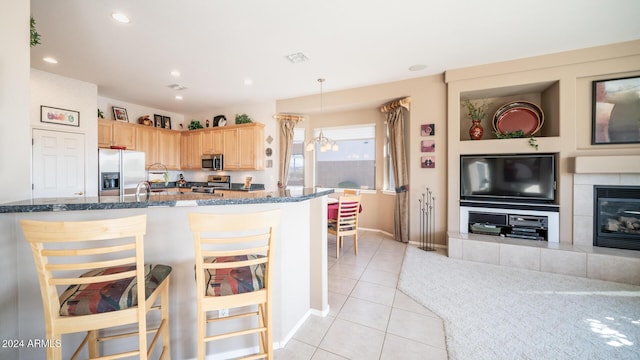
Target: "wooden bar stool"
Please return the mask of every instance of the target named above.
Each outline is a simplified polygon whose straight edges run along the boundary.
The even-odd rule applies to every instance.
[[[273,246],[273,237],[280,223],[280,210],[271,210],[263,212],[242,214],[213,214],[193,213],[189,214],[190,226],[194,236],[197,301],[197,359],[204,360],[206,355],[206,346],[208,342],[242,336],[257,335],[258,353],[242,357],[246,359],[273,359],[272,332],[271,285]],[[229,326],[229,320],[245,322],[257,316],[257,325],[248,329],[221,330],[212,335],[208,335],[207,324],[212,323]],[[243,348],[250,347],[251,342],[243,341]],[[230,309],[234,309],[233,313],[221,314]],[[209,313],[217,310],[217,318]]]
[[[138,344],[136,349],[119,349],[106,355],[104,359],[136,358],[146,360],[161,339],[159,358],[170,359],[169,318],[169,282],[171,267],[164,265],[150,265],[144,263],[143,235],[146,231],[146,214],[127,218],[74,222],[51,222],[27,220],[20,221],[23,232],[31,247],[38,275],[44,311],[46,338],[57,344],[62,344],[62,334],[88,332],[70,359],[76,359],[87,344],[89,358],[100,358],[99,342],[131,336],[138,336]],[[148,347],[147,342],[147,313],[152,310],[159,311],[159,326],[152,331],[153,337]],[[49,346],[46,351],[48,360],[62,359],[62,346]],[[118,334],[100,337],[99,329],[120,327]],[[60,296],[58,286],[68,286]],[[128,325],[138,323],[134,330]],[[154,306],[157,299],[160,305]]]

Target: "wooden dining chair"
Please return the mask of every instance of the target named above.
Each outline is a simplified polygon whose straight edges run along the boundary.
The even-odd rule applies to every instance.
[[[360,195],[359,190],[351,189],[344,189],[343,191],[343,195],[347,196],[354,195]]]
[[[244,336],[254,336],[259,352],[243,358],[248,359],[273,359],[272,332],[272,280],[273,267],[271,263],[273,257],[274,237],[280,224],[280,209],[255,213],[233,214],[217,214],[189,213],[189,222],[194,238],[195,255],[197,318],[197,359],[205,360],[207,344],[212,341]],[[230,330],[224,325],[243,318],[257,318],[257,327],[246,321],[247,328]],[[207,328],[208,323],[216,323],[221,325],[217,329]],[[246,341],[240,344],[251,344]]]
[[[31,247],[39,280],[45,320],[45,337],[55,345],[46,347],[47,360],[62,359],[62,335],[72,333],[87,332],[71,359],[77,359],[86,345],[89,358],[113,359],[130,358],[147,359],[161,339],[161,347],[155,358],[170,359],[169,316],[169,282],[171,266],[144,264],[143,236],[146,231],[146,215],[125,218],[74,222],[49,222],[24,219],[20,221],[23,232]],[[130,336],[138,337],[136,349],[121,344],[107,355],[100,355],[99,342],[119,339]],[[159,311],[158,327],[152,330],[153,336],[148,346],[147,313],[152,310]],[[109,336],[104,336],[100,330],[110,328]],[[66,288],[60,296],[58,286]],[[133,333],[131,324],[137,324]]]
[[[358,217],[360,209],[360,205],[361,195],[349,195],[347,196],[340,196],[338,200],[338,211],[337,218],[333,221],[328,221],[328,233],[336,236],[336,258],[339,258],[340,250],[343,244],[344,237],[347,236],[352,235],[354,240],[354,254],[357,255],[358,251],[357,239]]]

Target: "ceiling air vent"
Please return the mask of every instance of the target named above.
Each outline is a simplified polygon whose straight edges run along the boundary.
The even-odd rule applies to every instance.
[[[179,84],[171,84],[167,86],[174,90],[185,90],[188,88]]]

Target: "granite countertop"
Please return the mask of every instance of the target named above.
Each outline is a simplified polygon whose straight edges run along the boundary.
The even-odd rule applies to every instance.
[[[98,210],[159,207],[194,206],[226,205],[268,203],[298,202],[334,193],[333,189],[325,190],[318,190],[311,188],[290,190],[282,190],[271,192],[266,191],[254,197],[238,198],[225,198],[211,194],[196,193],[162,194],[151,194],[149,199],[143,198],[138,202],[135,196],[70,197],[66,198],[43,198],[4,203],[0,204],[0,213],[44,212],[55,211],[90,210]]]

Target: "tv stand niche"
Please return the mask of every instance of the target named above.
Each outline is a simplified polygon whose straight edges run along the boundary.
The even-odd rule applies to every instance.
[[[541,238],[550,242],[559,243],[559,218],[558,205],[548,204],[533,204],[469,201],[463,200],[460,204],[460,233],[469,233],[470,221],[489,224],[487,230],[490,230],[492,225],[504,227],[503,234],[512,233],[510,237],[537,240]],[[531,233],[531,237],[526,237],[528,231],[532,231],[532,228],[536,233]]]

